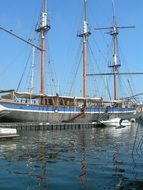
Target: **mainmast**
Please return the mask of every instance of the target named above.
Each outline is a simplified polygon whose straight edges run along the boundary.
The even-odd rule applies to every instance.
[[[48,22],[47,15],[47,0],[44,0],[44,5],[43,10],[41,14],[41,20],[39,28],[35,31],[40,32],[41,38],[41,50],[42,48],[41,53],[41,88],[40,92],[41,98],[41,104],[43,104],[44,92],[44,74],[45,58],[45,43],[46,39],[45,41],[46,34],[50,28],[50,26]]]
[[[86,93],[86,70],[87,54],[87,48],[88,36],[92,33],[90,33],[88,28],[87,13],[87,0],[84,0],[84,12],[83,27],[83,33],[79,35],[78,36],[78,37],[82,37],[83,45],[83,96],[85,99],[87,94]]]

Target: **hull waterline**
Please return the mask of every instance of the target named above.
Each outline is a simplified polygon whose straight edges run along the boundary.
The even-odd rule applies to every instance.
[[[18,122],[16,121],[23,122],[41,122],[53,124],[54,123],[63,123],[61,122],[70,123],[86,123],[99,122],[103,120],[107,120],[111,117],[119,117],[123,119],[128,119],[135,118],[136,114],[134,109],[113,108],[107,111],[106,109],[100,108],[90,109],[86,109],[83,113],[80,109],[74,108],[60,107],[40,106],[31,106],[27,104],[12,104],[8,103],[6,104],[0,105],[0,119],[1,121],[12,122]]]

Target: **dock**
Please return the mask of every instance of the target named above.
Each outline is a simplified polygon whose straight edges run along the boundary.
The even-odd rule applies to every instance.
[[[60,123],[56,124],[42,123],[37,123],[29,122],[31,123],[24,122],[20,123],[22,122],[14,122],[12,123],[0,123],[0,129],[1,127],[6,128],[14,128],[18,130],[16,131],[29,130],[36,130],[34,131],[40,130],[38,131],[43,130],[61,130],[72,129],[76,129],[93,128],[97,126],[98,125],[94,122],[95,123]]]

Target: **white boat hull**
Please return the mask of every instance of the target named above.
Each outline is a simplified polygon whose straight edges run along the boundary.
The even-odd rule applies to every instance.
[[[112,126],[116,127],[125,126],[131,126],[131,121],[127,120],[121,120],[121,118],[112,118],[114,119],[110,119],[105,121],[99,121],[106,126]]]
[[[43,122],[52,124],[55,123],[67,122],[70,123],[90,123],[98,121],[106,120],[111,116],[123,118],[125,119],[132,118],[136,115],[134,115],[134,110],[129,111],[125,111],[124,109],[119,111],[117,110],[115,111],[113,110],[109,112],[108,113],[103,110],[96,109],[94,110],[86,110],[83,112],[75,110],[69,111],[68,109],[62,110],[63,111],[57,109],[54,111],[48,111],[33,109],[34,110],[30,109],[27,105],[27,110],[22,108],[22,106],[17,109],[18,108],[14,108],[14,104],[13,103],[13,108],[4,107],[2,104],[0,107],[0,120],[3,121],[9,122],[13,121],[26,122]]]

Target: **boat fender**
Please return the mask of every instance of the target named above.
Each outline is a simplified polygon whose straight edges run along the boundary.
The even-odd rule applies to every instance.
[[[135,122],[135,118],[131,118],[130,122],[131,121],[133,124]]]

